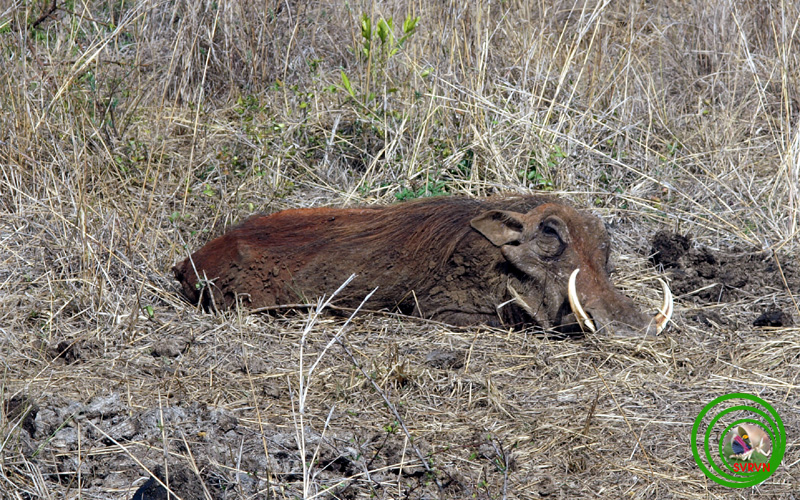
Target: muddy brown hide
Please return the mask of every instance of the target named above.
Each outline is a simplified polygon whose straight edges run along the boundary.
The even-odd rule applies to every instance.
[[[314,302],[320,296],[334,292],[353,272],[358,277],[336,297],[335,305],[356,308],[370,291],[378,287],[365,308],[394,310],[455,325],[487,324],[521,327],[530,325],[568,329],[576,324],[567,299],[568,276],[578,267],[577,294],[598,328],[628,334],[651,331],[650,319],[639,311],[632,301],[615,289],[608,278],[609,236],[600,218],[578,211],[555,197],[529,196],[497,199],[430,198],[383,207],[347,209],[321,208],[288,210],[269,215],[257,215],[201,248],[173,269],[188,300],[208,307],[229,307],[237,302],[254,307]]]

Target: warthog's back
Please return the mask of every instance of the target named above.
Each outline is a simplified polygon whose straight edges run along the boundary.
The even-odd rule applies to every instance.
[[[352,273],[358,276],[336,303],[345,306],[356,306],[371,289],[378,287],[370,306],[382,308],[387,307],[424,314],[430,304],[414,304],[414,297],[433,289],[440,296],[445,283],[476,280],[484,271],[467,273],[467,267],[496,265],[502,258],[499,250],[472,229],[468,222],[481,212],[492,209],[511,209],[527,211],[551,198],[545,197],[524,197],[489,200],[443,197],[415,201],[389,206],[347,209],[323,208],[285,210],[269,215],[255,215],[222,236],[210,242],[174,268],[176,278],[181,282],[184,294],[194,303],[202,300],[205,306],[229,307],[238,299],[253,307],[305,303],[336,290]],[[485,282],[475,282],[454,295],[463,296],[461,302],[487,287]],[[487,308],[486,313],[494,316],[494,310]]]

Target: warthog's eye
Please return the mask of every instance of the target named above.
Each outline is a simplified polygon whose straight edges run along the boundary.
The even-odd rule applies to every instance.
[[[566,245],[561,235],[561,231],[562,225],[560,221],[556,220],[544,220],[539,227],[539,233],[535,239],[535,245],[540,256],[546,258],[551,258],[558,257],[564,250]]]
[[[560,239],[560,236],[557,229],[551,225],[549,224],[544,224],[542,228],[542,234],[546,235],[547,236],[553,236]]]

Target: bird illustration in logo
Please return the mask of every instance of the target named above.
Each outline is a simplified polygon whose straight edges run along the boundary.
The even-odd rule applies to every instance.
[[[731,443],[733,453],[732,458],[740,458],[746,460],[750,458],[754,451],[750,441],[749,435],[740,427],[738,430],[739,434],[734,436]]]
[[[770,455],[772,446],[770,438],[760,427],[749,424],[740,424],[731,432],[725,435],[724,444],[730,444],[732,452],[729,458],[734,459],[748,460],[756,452],[766,457]]]

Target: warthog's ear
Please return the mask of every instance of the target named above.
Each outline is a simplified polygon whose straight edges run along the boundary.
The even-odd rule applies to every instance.
[[[520,241],[523,225],[521,218],[522,214],[507,211],[493,210],[482,213],[469,221],[472,227],[484,236],[496,246],[501,246]]]

